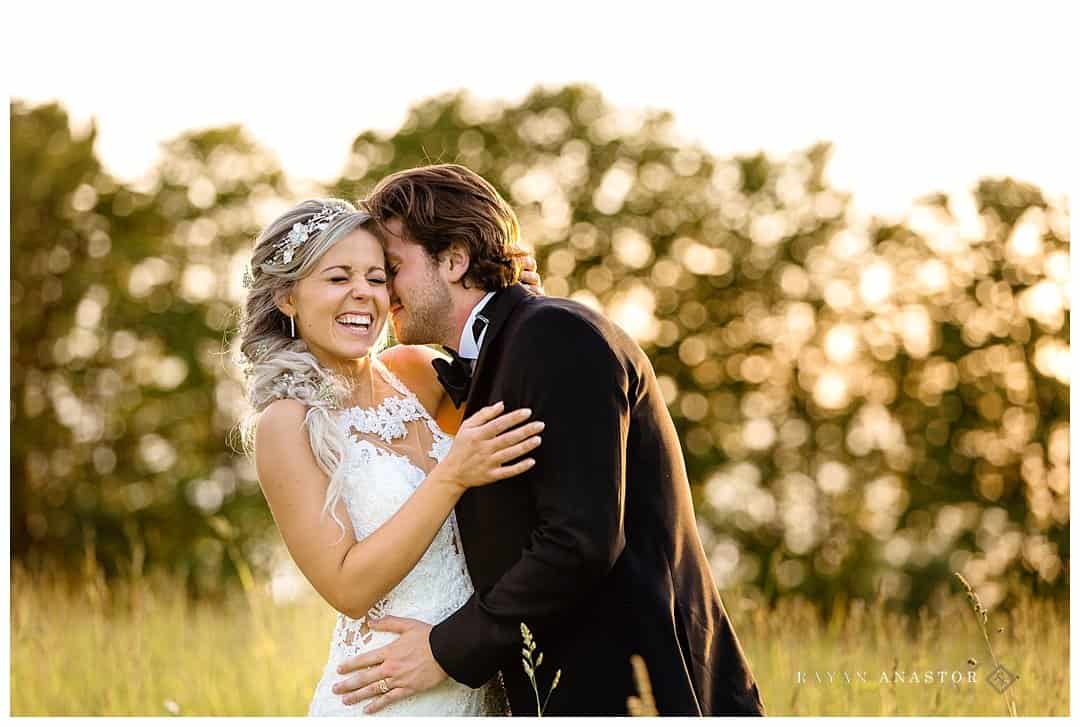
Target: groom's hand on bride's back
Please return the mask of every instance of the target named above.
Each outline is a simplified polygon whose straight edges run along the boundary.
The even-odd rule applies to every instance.
[[[431,625],[413,619],[387,617],[368,623],[373,630],[397,633],[399,638],[387,646],[345,660],[337,668],[338,674],[351,675],[333,686],[331,691],[342,696],[343,703],[348,705],[374,698],[363,710],[368,713],[376,712],[397,701],[435,687],[448,677],[433,656],[428,642]]]

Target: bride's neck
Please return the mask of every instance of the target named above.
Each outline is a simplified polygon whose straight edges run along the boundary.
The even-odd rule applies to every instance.
[[[358,359],[353,359],[346,361],[341,361],[323,365],[329,370],[348,384],[351,389],[367,378],[369,368],[371,364],[371,359],[375,354],[366,355]]]

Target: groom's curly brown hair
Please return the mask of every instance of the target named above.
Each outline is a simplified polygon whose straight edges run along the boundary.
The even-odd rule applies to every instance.
[[[517,282],[522,271],[522,260],[527,254],[518,244],[520,233],[519,223],[513,210],[490,183],[474,172],[459,164],[438,164],[403,170],[382,179],[360,204],[369,211],[375,222],[376,234],[383,235],[387,221],[399,219],[406,236],[424,247],[433,260],[455,242],[463,243],[470,257],[470,266],[462,280],[466,288],[474,286],[484,290],[495,290],[507,287]]]

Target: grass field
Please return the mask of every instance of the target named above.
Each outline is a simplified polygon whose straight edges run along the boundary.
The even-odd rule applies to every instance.
[[[151,579],[109,586],[92,579],[74,588],[39,576],[32,579],[13,564],[11,603],[11,707],[13,715],[303,715],[327,655],[335,615],[319,599],[305,598],[286,604],[275,603],[265,587],[251,585],[214,605],[190,603],[177,583]],[[822,623],[811,604],[794,600],[768,610],[725,592],[725,599],[770,715],[1010,715],[1007,701],[986,680],[994,666],[984,637],[965,598],[959,594],[936,614],[925,610],[913,621],[878,606],[855,601],[830,623]],[[1017,715],[1068,716],[1068,612],[1030,597],[1008,612],[990,612],[987,630],[998,661],[1021,678],[1004,693],[1014,701]],[[964,675],[962,684],[951,684],[953,671]],[[926,671],[935,672],[932,684],[921,678]],[[975,683],[966,683],[968,671],[975,671]],[[913,683],[911,672],[920,672],[920,683]],[[895,672],[906,672],[901,684]]]

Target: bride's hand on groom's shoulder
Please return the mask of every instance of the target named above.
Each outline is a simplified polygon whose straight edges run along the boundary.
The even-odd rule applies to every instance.
[[[446,481],[461,490],[488,484],[522,474],[536,464],[532,457],[507,465],[537,448],[541,442],[540,432],[544,429],[544,422],[527,422],[533,412],[525,408],[502,414],[504,406],[501,401],[478,411],[463,421],[456,435],[449,453],[430,475]]]
[[[520,282],[527,287],[534,293],[541,296],[545,294],[540,275],[539,275],[537,262],[534,256],[530,254],[523,260],[523,270],[520,277]]]

